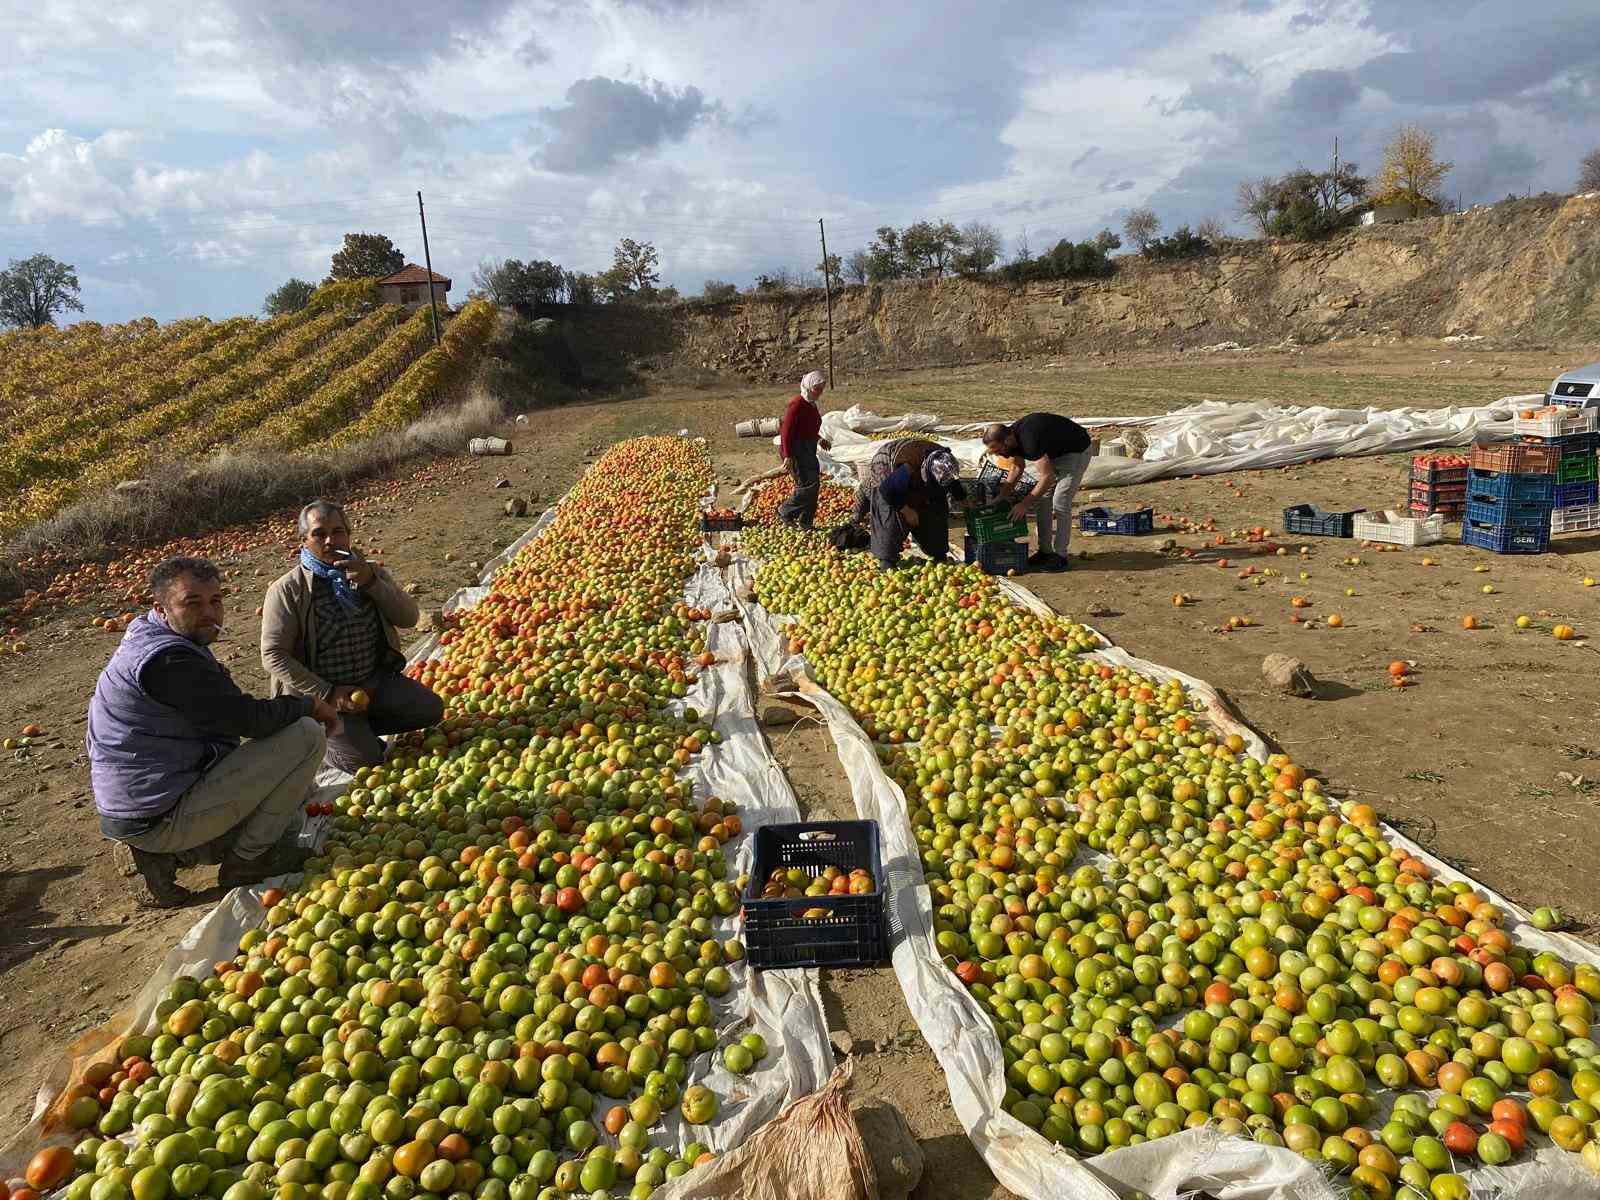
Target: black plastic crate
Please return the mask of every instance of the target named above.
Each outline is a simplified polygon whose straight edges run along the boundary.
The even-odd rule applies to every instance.
[[[1509,527],[1501,525],[1469,521],[1463,524],[1461,541],[1464,545],[1480,547],[1501,554],[1534,554],[1543,553],[1548,549],[1550,534],[1549,524],[1542,527]]]
[[[1553,496],[1557,480],[1555,474],[1493,472],[1474,468],[1470,473],[1467,488],[1469,500],[1496,498],[1518,501],[1549,501]]]
[[[991,462],[984,462],[980,467],[977,477],[967,488],[969,495],[969,503],[985,504],[994,501],[1008,473]],[[1013,499],[1032,490],[1036,482],[1025,470],[1012,492]]]
[[[1586,506],[1600,503],[1600,484],[1595,481],[1557,484],[1554,490],[1553,507],[1561,509]]]
[[[1133,536],[1153,534],[1154,513],[1152,508],[1145,508],[1124,513],[1118,513],[1106,507],[1098,506],[1081,510],[1079,514],[1079,529],[1086,532],[1106,533]]]
[[[964,539],[964,561],[968,564],[977,564],[988,575],[1002,575],[1012,570],[1020,572],[1027,570],[1028,551],[1026,542],[1020,541],[977,542],[969,536]]]
[[[744,526],[744,519],[741,515],[725,516],[715,516],[703,515],[700,519],[700,528],[702,532],[734,532],[741,531]]]
[[[766,825],[755,831],[752,871],[743,900],[745,950],[750,965],[757,969],[877,965],[888,957],[884,870],[881,863],[879,829],[875,821],[859,820]],[[875,884],[872,893],[764,899],[760,894],[774,870],[797,868],[816,879],[830,866],[847,873],[858,868],[869,871]],[[827,915],[807,917],[804,913],[820,911]]]
[[[1363,509],[1329,513],[1311,504],[1301,504],[1284,508],[1283,513],[1285,531],[1293,534],[1350,538],[1353,534],[1353,519],[1355,515],[1367,511]]]

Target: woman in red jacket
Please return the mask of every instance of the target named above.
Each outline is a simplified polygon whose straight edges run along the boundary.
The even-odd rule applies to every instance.
[[[780,450],[783,466],[794,479],[794,493],[778,510],[779,519],[785,523],[807,529],[812,527],[820,493],[820,468],[817,456],[817,449],[831,449],[830,441],[820,438],[821,415],[816,404],[826,387],[826,378],[820,371],[812,371],[801,380],[800,393],[791,400],[780,424]]]

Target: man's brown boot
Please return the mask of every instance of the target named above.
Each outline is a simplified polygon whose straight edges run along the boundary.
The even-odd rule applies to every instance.
[[[150,853],[129,845],[134,866],[143,884],[140,900],[146,907],[165,908],[183,907],[196,902],[196,894],[177,883],[178,856],[171,854]]]

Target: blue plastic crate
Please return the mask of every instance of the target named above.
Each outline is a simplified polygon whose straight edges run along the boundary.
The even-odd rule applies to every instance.
[[[752,870],[743,898],[744,940],[748,961],[755,969],[856,966],[873,966],[889,957],[885,906],[886,876],[881,861],[879,828],[873,820],[858,820],[765,825],[755,831]],[[763,899],[762,891],[775,870],[798,870],[815,880],[830,866],[846,873],[859,868],[871,873],[875,888],[871,893]]]
[[[1475,468],[1469,471],[1467,490],[1469,501],[1476,498],[1498,498],[1522,501],[1549,501],[1553,498],[1556,479],[1555,474],[1531,474],[1487,471]]]
[[[1353,536],[1353,520],[1356,514],[1365,513],[1365,508],[1340,512],[1327,512],[1312,504],[1299,504],[1287,507],[1283,510],[1284,528],[1287,533],[1314,536],[1323,536],[1348,538]]]
[[[1081,510],[1079,514],[1079,529],[1086,532],[1106,533],[1133,536],[1153,534],[1154,510],[1148,507],[1124,513],[1118,513],[1106,507],[1096,506]]]
[[[1557,484],[1554,492],[1553,507],[1559,509],[1586,506],[1600,503],[1600,483],[1591,481],[1575,483]]]
[[[1027,543],[1019,541],[1005,542],[976,542],[968,536],[964,541],[964,561],[969,564],[976,563],[988,575],[1002,575],[1012,570],[1026,571],[1028,555]]]
[[[1548,549],[1550,533],[1548,525],[1540,528],[1530,527],[1511,527],[1474,521],[1470,519],[1463,524],[1461,541],[1463,545],[1480,547],[1501,554],[1534,554],[1543,553]]]
[[[1535,526],[1548,527],[1552,505],[1552,500],[1522,500],[1469,493],[1466,508],[1465,519],[1470,522],[1511,527]]]

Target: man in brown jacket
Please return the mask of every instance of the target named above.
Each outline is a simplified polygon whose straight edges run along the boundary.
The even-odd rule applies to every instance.
[[[382,762],[386,751],[380,736],[428,727],[441,721],[445,704],[432,690],[402,674],[405,661],[396,627],[413,628],[421,616],[416,602],[399,587],[386,569],[351,550],[349,524],[342,506],[318,499],[305,506],[297,520],[303,543],[298,564],[270,586],[263,608],[261,655],[274,695],[295,694],[328,700],[342,715],[342,731],[328,737],[326,762],[347,772]]]

